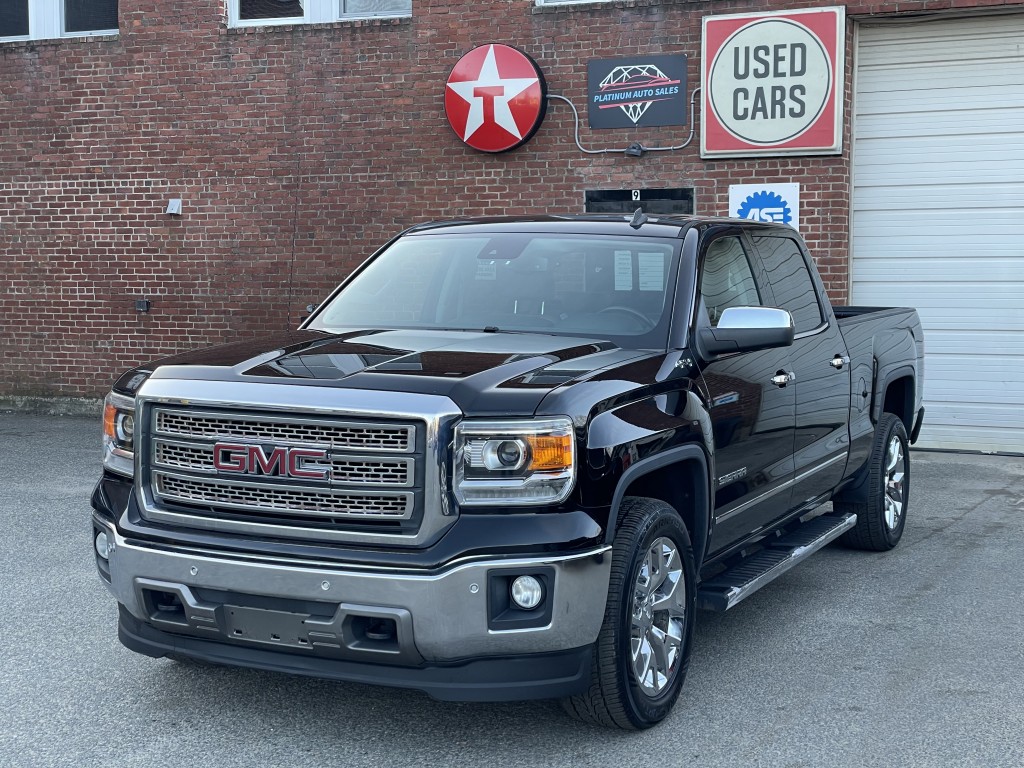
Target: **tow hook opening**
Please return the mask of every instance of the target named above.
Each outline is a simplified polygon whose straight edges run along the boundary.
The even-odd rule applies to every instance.
[[[360,615],[351,615],[349,619],[349,629],[352,639],[348,647],[357,650],[368,650],[394,652],[399,651],[397,622],[393,619]]]
[[[184,605],[178,595],[172,592],[155,589],[147,588],[142,590],[146,610],[150,620],[188,626]]]

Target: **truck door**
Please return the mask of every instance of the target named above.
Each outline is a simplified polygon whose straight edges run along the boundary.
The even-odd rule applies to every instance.
[[[711,536],[711,551],[719,551],[783,515],[790,508],[795,416],[795,393],[791,386],[777,383],[779,376],[791,371],[789,347],[725,355],[703,365],[702,372],[712,424],[714,448],[714,524]],[[755,260],[750,258],[747,245],[737,229],[731,228],[706,237],[699,250],[700,290],[697,324],[716,325],[723,310],[733,306],[771,306],[771,297],[764,274]]]
[[[806,253],[796,237],[780,233],[754,230],[750,234],[770,282],[776,305],[790,311],[794,319],[795,339],[790,351],[796,399],[795,472],[792,501],[793,507],[799,507],[834,489],[843,477],[849,449],[850,364],[844,340],[829,306],[821,303],[825,301],[824,289],[811,271]]]

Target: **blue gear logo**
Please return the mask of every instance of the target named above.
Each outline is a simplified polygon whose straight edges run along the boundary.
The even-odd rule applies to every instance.
[[[786,201],[776,193],[765,190],[750,195],[741,203],[736,212],[736,216],[740,218],[762,222],[790,224],[792,220],[792,212]]]

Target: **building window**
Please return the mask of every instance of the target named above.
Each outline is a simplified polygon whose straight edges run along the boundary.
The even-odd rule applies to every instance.
[[[116,34],[118,30],[118,0],[0,0],[0,40],[48,39],[69,36],[78,36],[104,34]]]
[[[256,21],[272,19],[304,18],[303,0],[239,0],[239,21]]]
[[[321,23],[349,19],[410,16],[412,11],[412,0],[229,0],[230,23],[234,26],[253,26],[288,23]]]
[[[64,0],[65,9],[64,18],[64,29],[66,33],[95,33],[99,31],[116,30],[118,26],[118,0]]]
[[[29,34],[28,0],[8,0],[0,6],[0,37],[6,38],[25,37]]]

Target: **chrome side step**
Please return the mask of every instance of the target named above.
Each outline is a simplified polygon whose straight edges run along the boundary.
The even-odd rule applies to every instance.
[[[697,597],[697,607],[719,612],[728,610],[808,557],[856,525],[857,518],[856,514],[841,515],[822,515],[803,524],[793,532],[766,545],[765,549],[761,550],[724,572],[701,584]]]

